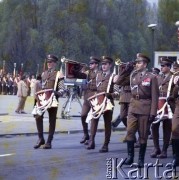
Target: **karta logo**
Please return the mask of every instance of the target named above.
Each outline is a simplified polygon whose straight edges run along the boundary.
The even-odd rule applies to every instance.
[[[152,177],[153,177],[156,179],[178,179],[178,176],[176,176],[176,168],[173,167],[173,163],[167,163],[166,165],[160,164],[158,158],[155,163],[156,164],[150,163],[145,163],[143,168],[139,168],[137,163],[134,163],[129,166],[125,165],[124,164],[124,163],[126,159],[121,158],[119,162],[119,159],[117,158],[107,158],[106,161],[106,168],[107,166],[106,177],[108,179],[149,179],[149,169],[153,168],[152,173],[153,173]],[[164,167],[166,168],[162,172],[160,168],[161,168]],[[151,178],[151,174],[150,172],[150,176]],[[130,168],[125,168],[128,167]]]

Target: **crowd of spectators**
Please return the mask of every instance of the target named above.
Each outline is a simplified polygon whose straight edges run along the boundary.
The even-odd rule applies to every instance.
[[[18,74],[14,76],[13,74],[9,73],[2,73],[4,74],[0,74],[0,95],[17,95],[18,85],[19,80],[20,82],[21,77],[21,76],[22,75]],[[34,96],[34,90],[35,82],[36,80],[35,75],[31,75],[27,74],[26,76],[25,74],[25,81],[28,87],[28,96]]]

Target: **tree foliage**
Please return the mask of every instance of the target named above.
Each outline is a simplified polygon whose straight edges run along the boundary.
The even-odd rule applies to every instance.
[[[157,33],[158,37],[157,41],[158,45],[158,50],[168,51],[172,51],[177,50],[177,27],[175,26],[175,22],[179,20],[179,1],[177,0],[159,0],[158,16],[158,20],[159,28],[158,26],[159,31]]]
[[[79,61],[88,62],[90,56],[95,56],[99,57],[103,55],[107,55],[116,58],[121,58],[123,62],[133,60],[138,52],[144,52],[149,55],[150,53],[150,47],[151,35],[147,27],[150,22],[149,13],[153,12],[146,0],[2,0],[0,4],[0,66],[2,66],[2,61],[5,60],[8,70],[12,71],[14,62],[20,65],[22,62],[26,71],[35,72],[38,64],[42,70],[44,60],[47,54],[52,53],[56,55],[60,58],[62,56]],[[158,33],[158,49],[162,50],[171,49],[176,46],[175,35],[176,28],[174,26],[174,22],[179,18],[178,13],[179,6],[177,0],[160,0],[158,17],[160,30]]]

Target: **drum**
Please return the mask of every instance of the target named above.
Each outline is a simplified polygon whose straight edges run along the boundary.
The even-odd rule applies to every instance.
[[[45,90],[41,90],[36,93],[35,92],[37,102],[36,104],[37,108],[41,108],[50,107],[51,104],[53,99],[54,93],[53,94],[53,89],[43,89]]]
[[[159,110],[163,107],[166,102],[166,97],[159,97],[158,106],[158,110]],[[164,116],[168,116],[168,112],[167,105],[164,110]]]
[[[104,101],[105,96],[105,92],[100,92],[102,93],[98,93],[88,98],[88,100],[90,103],[92,107],[92,108],[96,108],[96,106],[100,106]]]
[[[88,100],[90,103],[92,110],[93,118],[97,118],[100,117],[100,116],[104,111],[106,107],[106,99],[105,92],[101,92],[101,93],[96,94],[88,98]]]

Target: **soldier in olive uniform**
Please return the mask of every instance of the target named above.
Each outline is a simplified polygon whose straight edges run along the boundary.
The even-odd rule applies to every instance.
[[[151,70],[152,73],[157,76],[160,74],[160,69],[159,69],[155,67],[154,66]],[[153,137],[150,129],[149,133],[150,137],[149,135],[149,139],[153,139]]]
[[[130,80],[130,74],[133,69],[133,67],[130,69],[126,69],[128,68],[124,67],[122,66],[123,65],[119,66],[119,73],[117,81],[117,84],[121,87],[119,103],[120,105],[120,114],[115,121],[112,122],[112,126],[115,127],[117,127],[120,122],[122,121],[126,128],[127,126],[127,117],[129,105],[131,97]]]
[[[160,123],[152,124],[152,132],[154,145],[154,149],[152,153],[151,154],[151,158],[167,158],[167,149],[169,145],[171,134],[171,125],[172,127],[171,119],[168,118],[168,114],[167,113],[163,116],[162,120],[163,124],[163,146],[162,151],[160,150],[159,141],[159,131]],[[171,70],[170,72],[173,61],[167,58],[162,58],[161,61],[161,72],[162,74],[158,76],[157,77],[159,88],[159,101],[160,103],[160,99],[163,99],[167,97],[167,92],[170,79],[172,75]]]
[[[110,98],[111,103],[114,104],[113,99],[114,95],[113,90],[114,90],[114,86],[113,79],[109,89],[109,93],[107,93],[107,89],[110,77],[113,76],[111,72],[112,65],[113,63],[113,59],[109,57],[103,56],[102,59],[101,64],[102,62],[102,72],[101,72],[97,74],[96,81],[97,93],[106,92],[106,95],[109,100]],[[99,151],[101,153],[109,152],[108,151],[108,145],[110,141],[111,131],[111,123],[112,119],[113,109],[112,109],[104,112],[103,116],[104,118],[105,134],[105,138],[104,143],[102,147]],[[93,149],[95,149],[95,136],[97,131],[98,121],[99,123],[99,118],[95,119],[91,119],[90,136],[89,144],[87,147],[88,150]]]
[[[58,107],[51,107],[47,109],[49,116],[49,131],[48,138],[45,144],[45,140],[43,134],[43,118],[44,112],[41,117],[40,115],[35,116],[39,139],[37,143],[34,147],[36,149],[43,145],[43,149],[51,149],[52,145],[51,144],[55,130],[56,123],[56,119],[57,111]],[[42,89],[54,89],[55,82],[57,73],[57,71],[55,70],[58,59],[56,56],[50,54],[50,55],[47,56],[47,64],[48,70],[42,73]],[[63,94],[65,88],[63,79],[64,79],[63,75],[60,76],[58,80],[56,92],[55,90],[54,93],[56,97],[57,98]]]
[[[168,101],[172,101],[173,102],[169,102],[169,104],[174,103],[175,106],[172,111],[174,112],[172,122],[172,140],[173,158],[173,165],[174,167],[179,166],[179,59],[178,62],[174,62],[173,64],[174,74],[174,80],[173,78],[174,88],[172,94],[172,95]],[[172,97],[172,100],[171,99]]]
[[[86,79],[87,80],[86,84],[87,83],[84,94],[84,100],[82,108],[81,116],[81,120],[83,129],[84,135],[81,141],[80,140],[81,145],[83,143],[87,144],[87,142],[89,139],[88,127],[88,123],[86,123],[86,119],[89,112],[91,108],[89,101],[87,99],[95,94],[97,90],[96,83],[96,76],[99,71],[98,69],[99,67],[100,60],[98,58],[94,57],[90,57],[89,68],[90,70],[84,72],[76,71],[74,69],[73,74],[74,74],[76,78],[82,79]]]
[[[152,73],[148,72],[147,67],[147,66],[150,61],[150,59],[146,56],[140,53],[137,54],[136,65],[136,70],[131,73],[130,81],[132,97],[130,102],[128,115],[127,122],[127,141],[128,157],[125,162],[124,164],[126,165],[130,165],[133,163],[134,159],[134,148],[135,134],[138,130],[139,134],[140,148],[139,152],[138,167],[143,167],[144,165],[144,159],[146,150],[147,142],[148,137],[149,125],[154,119],[156,115],[157,111],[158,98],[159,94],[158,89],[158,85],[156,77]]]

